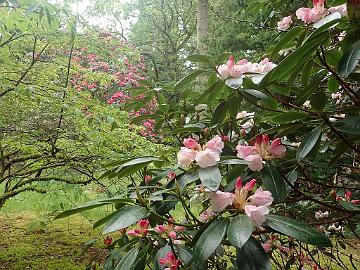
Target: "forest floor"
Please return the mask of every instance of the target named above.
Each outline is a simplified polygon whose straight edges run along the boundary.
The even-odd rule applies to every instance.
[[[83,216],[75,216],[71,218],[51,222],[44,218],[33,212],[22,212],[16,214],[8,215],[0,214],[0,270],[22,270],[26,269],[37,270],[73,270],[86,269],[88,265],[95,256],[99,254],[98,260],[102,260],[106,256],[107,251],[101,242],[102,238],[100,231],[93,230],[91,225]],[[92,239],[97,239],[96,244],[84,251],[85,243]]]

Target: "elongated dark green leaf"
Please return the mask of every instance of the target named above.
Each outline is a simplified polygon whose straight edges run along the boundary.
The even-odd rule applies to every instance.
[[[285,123],[293,122],[303,120],[306,118],[307,118],[307,114],[303,112],[290,111],[288,112],[276,114],[274,117],[271,118],[272,122],[280,124]]]
[[[241,249],[237,248],[236,260],[237,266],[237,270],[271,270],[271,264],[269,259],[261,244],[254,238],[250,237],[248,241],[245,243]]]
[[[191,249],[181,245],[177,245],[176,248],[178,252],[180,258],[183,263],[188,264],[192,258],[193,256],[193,251]]]
[[[340,76],[346,77],[350,75],[352,73],[356,66],[360,58],[360,40],[359,40],[350,47],[348,51],[346,51],[342,57],[339,62],[338,68]]]
[[[202,70],[196,70],[190,74],[189,75],[185,77],[175,85],[175,91],[178,91],[183,89],[184,88],[193,81],[200,75],[204,73],[206,71]]]
[[[310,103],[313,109],[320,111],[325,107],[326,103],[326,98],[327,100],[325,93],[322,91],[320,91],[312,95],[312,97],[310,99]]]
[[[115,269],[116,270],[131,270],[136,260],[139,250],[138,248],[132,248],[127,254],[123,256],[119,263],[117,265]]]
[[[288,48],[289,43],[290,43],[299,37],[300,33],[304,30],[303,29],[302,27],[293,27],[291,30],[283,34],[275,46],[272,52],[273,55],[275,55],[281,50],[285,48]]]
[[[296,154],[296,158],[299,160],[303,159],[313,148],[316,144],[320,137],[321,133],[321,127],[317,127],[304,139],[300,145],[298,150]]]
[[[111,202],[103,202],[100,200],[93,200],[95,201],[90,201],[81,206],[76,207],[72,209],[64,211],[55,217],[54,219],[58,219],[67,217],[74,214],[88,210],[103,206],[109,204],[111,204]]]
[[[145,218],[148,212],[145,208],[138,206],[127,206],[118,211],[117,214],[112,217],[108,222],[104,228],[103,233],[104,234],[116,231],[127,227],[134,224],[135,223],[141,219]]]
[[[337,122],[335,123],[335,127],[341,131],[346,133],[360,135],[360,117],[351,117]]]
[[[266,190],[270,191],[276,202],[277,201],[283,201],[287,194],[286,183],[283,178],[279,171],[274,167],[271,166],[267,164],[262,171],[262,180]]]
[[[213,113],[212,119],[211,121],[211,125],[219,124],[222,123],[226,116],[226,115],[228,108],[228,102],[226,101],[222,101],[217,107]]]
[[[147,166],[151,163],[155,161],[162,161],[158,158],[152,157],[142,157],[140,158],[136,158],[126,162],[121,165],[117,168],[116,168],[114,172],[113,177],[117,177],[119,178],[128,176],[135,173],[136,172]]]
[[[292,237],[305,243],[306,243],[321,247],[331,247],[332,244],[329,238],[324,235],[320,233],[314,228],[308,225],[295,220],[276,215],[270,214],[266,216],[267,220],[265,224],[277,231],[288,236]]]
[[[247,242],[251,235],[253,230],[254,225],[253,224],[251,220],[248,216],[241,214],[232,219],[228,227],[227,232],[227,237],[231,244],[238,248],[242,248],[243,245]]]
[[[201,168],[199,170],[199,176],[201,181],[203,185],[212,191],[217,191],[220,185],[221,181],[221,174],[217,166],[211,166],[213,167]]]
[[[195,103],[197,104],[202,103],[206,103],[207,100],[211,97],[212,99],[216,97],[221,92],[225,85],[226,84],[222,81],[217,81],[204,91],[196,101]]]
[[[226,233],[227,227],[229,223],[228,219],[221,218],[216,220],[202,233],[195,246],[194,251],[194,257],[196,261],[196,259],[205,260],[212,255],[221,242]]]
[[[269,96],[268,96],[262,92],[258,90],[252,89],[246,89],[242,90],[242,93],[246,95],[246,94],[251,95],[251,96],[256,98],[257,99],[264,100],[269,99]]]

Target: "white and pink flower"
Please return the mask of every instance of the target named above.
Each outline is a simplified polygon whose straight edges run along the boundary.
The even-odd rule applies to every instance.
[[[285,31],[289,29],[291,24],[292,24],[292,16],[287,16],[283,18],[282,19],[282,20],[278,22],[277,29],[280,31]]]

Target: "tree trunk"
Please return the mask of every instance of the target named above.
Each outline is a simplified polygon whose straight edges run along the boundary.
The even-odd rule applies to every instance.
[[[208,31],[208,0],[198,0],[197,11],[197,48],[199,53],[202,54],[206,54],[207,50],[206,39]]]

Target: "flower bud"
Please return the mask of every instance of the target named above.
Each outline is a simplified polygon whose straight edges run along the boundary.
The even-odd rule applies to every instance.
[[[350,191],[347,191],[345,194],[345,200],[346,202],[350,202],[350,201],[352,194]]]
[[[236,181],[236,185],[235,186],[237,190],[240,190],[242,187],[242,179],[239,177],[237,177]]]
[[[247,191],[251,191],[254,187],[256,183],[256,179],[253,179],[251,180],[247,183],[246,184],[244,187],[245,190]]]

